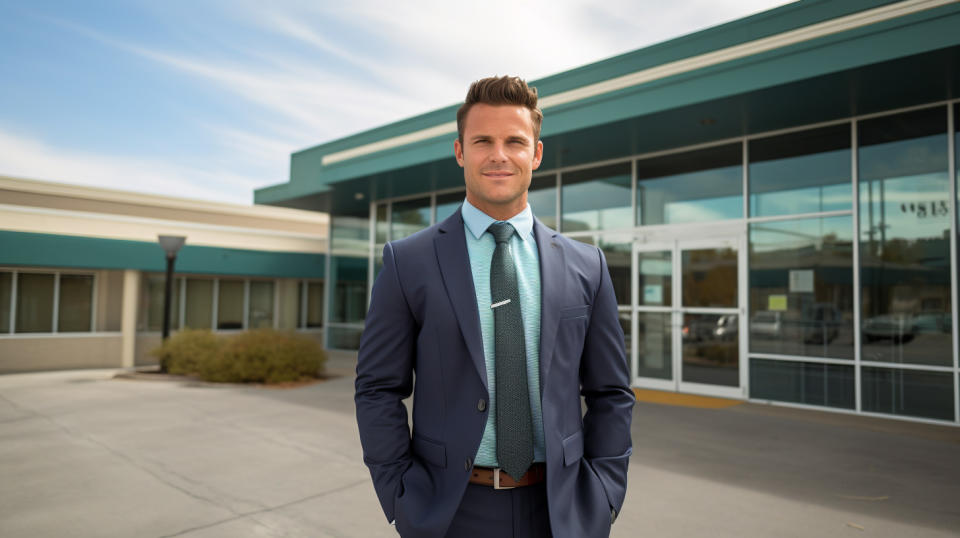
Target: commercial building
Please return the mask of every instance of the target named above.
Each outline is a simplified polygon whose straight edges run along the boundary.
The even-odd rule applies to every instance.
[[[156,237],[160,234],[186,236],[186,244],[177,256],[170,322],[174,331],[181,327],[206,328],[226,334],[249,328],[270,327],[306,331],[322,337],[328,216],[324,214],[282,208],[232,205],[12,178],[0,177],[0,373],[70,368],[129,367],[157,362],[148,352],[159,345],[162,325],[166,259]]]
[[[848,1],[803,1],[532,82],[539,90],[544,114],[544,159],[532,182],[529,199],[535,215],[568,236],[600,247],[606,253],[615,286],[635,386],[958,424],[957,298],[957,130],[960,123],[960,3],[940,0]],[[452,214],[464,198],[462,173],[452,157],[456,104],[293,154],[290,181],[256,191],[256,203],[329,212],[328,305],[326,336],[329,347],[355,349],[384,243],[413,233]]]

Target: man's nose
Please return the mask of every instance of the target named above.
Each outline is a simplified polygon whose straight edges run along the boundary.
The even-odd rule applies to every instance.
[[[501,162],[507,161],[507,157],[505,145],[498,142],[493,144],[492,150],[490,154],[490,159],[494,161]]]

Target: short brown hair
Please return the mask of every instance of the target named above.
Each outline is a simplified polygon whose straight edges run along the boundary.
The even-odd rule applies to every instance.
[[[458,137],[462,145],[466,116],[470,108],[475,104],[480,103],[492,105],[514,105],[526,107],[530,110],[533,127],[534,143],[539,139],[543,115],[537,105],[538,99],[537,89],[528,85],[524,80],[513,76],[504,76],[500,77],[490,77],[478,80],[471,84],[464,102],[457,111],[457,121]]]

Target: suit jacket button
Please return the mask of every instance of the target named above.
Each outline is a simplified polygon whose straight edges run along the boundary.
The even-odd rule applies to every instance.
[[[478,411],[482,412],[485,411],[486,407],[486,402],[483,398],[478,401],[477,407]]]
[[[465,471],[469,472],[472,468],[473,467],[472,462],[470,458],[466,458],[464,463],[464,467]]]

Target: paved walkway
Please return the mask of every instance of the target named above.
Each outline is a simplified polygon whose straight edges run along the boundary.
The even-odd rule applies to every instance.
[[[353,411],[350,356],[333,358],[330,369],[344,376],[301,388],[279,389],[113,378],[115,371],[94,370],[0,376],[0,537],[43,537],[364,537],[396,536],[379,509],[361,457]],[[614,528],[613,537],[820,537],[829,536],[927,537],[960,536],[960,429],[744,404],[715,410],[640,402],[635,410],[634,452],[626,507]]]

